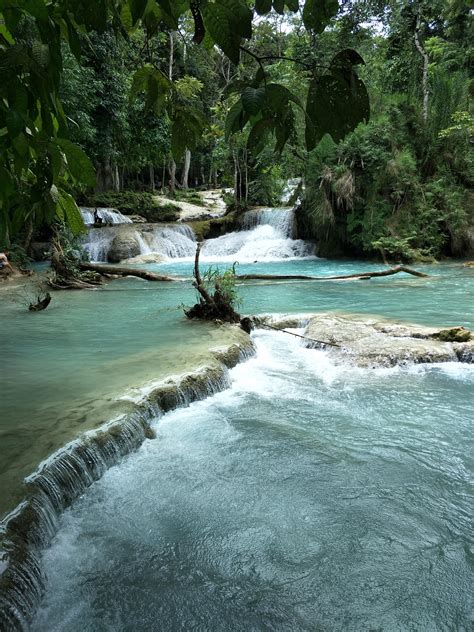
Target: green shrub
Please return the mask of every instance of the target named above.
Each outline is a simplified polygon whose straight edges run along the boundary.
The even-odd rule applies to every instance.
[[[91,207],[107,207],[116,209],[125,215],[139,215],[145,218],[148,222],[177,221],[179,218],[179,207],[169,203],[160,204],[159,198],[151,193],[141,192],[124,191],[122,192],[110,192],[94,194],[84,199],[84,204]]]

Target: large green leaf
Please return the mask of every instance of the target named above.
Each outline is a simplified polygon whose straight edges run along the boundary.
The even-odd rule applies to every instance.
[[[357,53],[353,55],[349,49],[335,56],[329,72],[319,79],[314,79],[310,84],[307,101],[306,113],[312,124],[306,127],[306,143],[308,150],[313,149],[325,134],[329,134],[336,143],[342,139],[360,123],[369,119],[370,113],[370,105],[368,93],[364,83],[359,79],[351,63],[359,64],[364,62]]]
[[[241,38],[236,28],[236,19],[232,11],[227,7],[220,4],[212,4],[203,8],[202,13],[206,29],[215,42],[229,58],[233,63],[237,65],[240,59],[240,48]]]
[[[248,85],[242,92],[241,98],[244,110],[252,116],[257,115],[261,110],[265,97],[265,87],[254,88]]]
[[[299,0],[286,0],[286,2],[285,3],[289,10],[293,12],[297,12],[299,9]]]
[[[274,126],[273,119],[261,119],[254,124],[249,134],[247,145],[248,150],[256,157],[263,149],[269,134],[272,130]]]
[[[252,38],[252,20],[253,16],[252,12],[247,5],[244,0],[218,0],[219,3],[230,11],[234,17],[234,27],[239,35],[247,39]]]
[[[143,15],[148,4],[148,0],[130,0],[128,2],[132,18],[132,22],[135,24]]]
[[[273,0],[273,7],[276,12],[281,15],[283,15],[284,14],[285,0]]]
[[[201,138],[203,130],[205,126],[205,122],[202,116],[198,111],[187,108],[179,108],[175,111],[172,123],[171,138],[171,147],[173,156],[176,161],[180,160],[186,148],[193,149]]]
[[[62,149],[67,161],[67,167],[74,178],[79,182],[89,186],[94,186],[96,181],[95,171],[91,162],[84,151],[77,145],[66,139],[57,139],[56,142],[58,146]]]
[[[303,20],[305,25],[308,30],[312,30],[317,33],[322,33],[330,21],[337,13],[339,9],[339,4],[338,0],[306,0],[303,11]]]
[[[64,221],[70,229],[73,235],[78,235],[86,229],[79,209],[76,203],[70,194],[60,188],[57,192],[57,199],[56,214],[58,218]]]
[[[231,108],[228,113],[226,118],[225,125],[225,135],[226,141],[233,134],[243,129],[246,122],[248,122],[248,115],[246,118],[245,116],[241,99],[239,99]]]
[[[256,0],[255,3],[255,8],[256,12],[260,15],[263,15],[269,13],[272,7],[272,0]]]

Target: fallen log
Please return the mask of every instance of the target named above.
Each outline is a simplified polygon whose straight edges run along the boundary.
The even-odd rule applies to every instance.
[[[256,274],[236,275],[236,279],[241,280],[311,280],[316,281],[339,280],[348,280],[355,279],[360,280],[369,279],[375,277],[380,277],[389,276],[403,272],[419,277],[428,277],[429,275],[412,269],[406,266],[400,265],[389,269],[378,271],[357,273],[355,274],[331,276],[322,276],[322,277],[306,275],[276,275]]]
[[[127,276],[134,276],[145,280],[152,281],[172,282],[173,281],[180,280],[176,277],[172,277],[160,275],[146,270],[138,269],[127,267],[107,265],[105,264],[96,264],[84,262],[80,264],[81,270],[97,272],[102,275]]]

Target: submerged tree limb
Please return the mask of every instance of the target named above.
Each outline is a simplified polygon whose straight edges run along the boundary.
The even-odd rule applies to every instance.
[[[390,276],[402,272],[419,277],[428,277],[429,275],[412,269],[406,266],[399,265],[382,271],[364,272],[348,275],[326,276],[321,277],[306,275],[275,275],[255,274],[237,275],[235,279],[242,280],[286,280],[290,279],[299,280],[310,280],[323,281],[332,280],[369,279],[373,277],[379,277]]]
[[[80,264],[81,269],[85,271],[91,271],[96,272],[102,275],[125,276],[133,276],[150,281],[154,281],[171,282],[179,279],[161,275],[145,270],[128,267],[88,263],[85,262]]]

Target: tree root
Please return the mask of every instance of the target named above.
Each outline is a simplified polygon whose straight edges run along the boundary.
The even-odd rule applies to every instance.
[[[232,304],[222,291],[218,283],[215,284],[215,291],[213,295],[208,292],[203,282],[199,268],[199,259],[201,248],[201,243],[198,243],[195,256],[194,275],[195,280],[193,284],[200,296],[199,302],[189,309],[185,311],[186,316],[191,319],[210,320],[218,320],[226,322],[239,323],[243,320],[240,315],[233,308]]]

